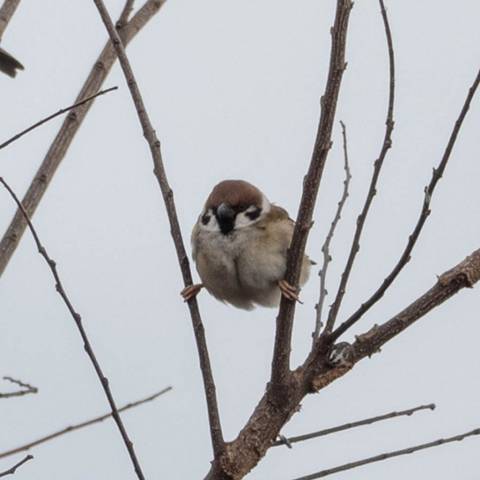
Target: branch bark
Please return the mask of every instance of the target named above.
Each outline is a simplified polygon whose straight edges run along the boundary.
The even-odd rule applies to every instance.
[[[0,43],[4,33],[19,4],[21,0],[4,0],[4,1],[0,10]]]
[[[22,200],[23,205],[29,216],[33,216],[54,175],[65,156],[69,147],[93,103],[93,101],[77,108],[68,114],[47,153]],[[79,102],[99,91],[116,58],[115,50],[108,40],[101,53],[97,59],[81,90],[74,103]],[[27,226],[21,211],[18,208],[15,214],[0,242],[0,278],[5,270],[18,245]],[[147,0],[128,23],[119,32],[126,46],[159,10],[166,0]],[[123,11],[121,17],[125,16]]]
[[[25,457],[19,462],[6,471],[0,472],[0,477],[3,477],[9,475],[14,474],[18,468],[30,460],[34,458],[32,455],[28,455]]]
[[[154,173],[158,182],[165,204],[170,225],[170,229],[185,286],[190,286],[193,282],[188,259],[184,245],[173,196],[173,192],[168,182],[161,153],[161,146],[151,122],[123,45],[106,8],[102,0],[94,0],[103,22],[109,34],[117,54],[140,121],[145,139],[149,145],[154,165]],[[217,402],[215,385],[211,368],[204,328],[195,296],[188,301],[191,318],[196,340],[207,405],[212,445],[215,458],[218,458],[224,449],[224,442]]]
[[[299,275],[309,231],[311,227],[314,208],[324,167],[331,144],[331,135],[343,73],[346,67],[345,54],[349,15],[353,4],[351,0],[337,0],[336,14],[334,24],[331,30],[332,37],[329,69],[325,92],[321,100],[321,115],[312,157],[308,171],[304,181],[303,191],[291,244],[289,249],[285,279],[292,285],[298,286]],[[271,381],[278,391],[287,389],[292,380],[290,369],[290,360],[291,340],[295,307],[295,302],[289,300],[282,296],[280,307],[276,322],[276,332],[272,364]]]

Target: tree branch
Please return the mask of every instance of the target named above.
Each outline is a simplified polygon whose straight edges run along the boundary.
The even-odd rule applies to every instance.
[[[31,455],[27,455],[25,458],[13,466],[9,469],[3,472],[0,472],[0,477],[6,476],[12,474],[14,474],[18,468],[30,460],[32,460],[34,457]]]
[[[436,187],[444,172],[459,133],[471,103],[480,83],[480,69],[475,79],[469,90],[459,116],[456,121],[440,163],[437,168],[433,170],[431,181],[425,189],[423,204],[418,220],[408,240],[407,244],[396,265],[377,290],[343,323],[332,333],[331,340],[336,340],[346,331],[358,321],[371,307],[380,300],[401,271],[409,261],[411,257],[411,253],[419,237],[425,223],[431,212],[430,207],[430,202]]]
[[[344,187],[335,215],[328,232],[321,250],[323,254],[323,264],[321,270],[319,271],[320,281],[320,289],[319,300],[316,306],[316,320],[314,333],[312,333],[313,343],[314,344],[319,335],[322,325],[322,313],[325,300],[328,293],[326,287],[326,279],[328,266],[332,259],[330,252],[330,244],[334,236],[336,228],[341,218],[341,216],[344,206],[349,195],[349,185],[352,177],[349,166],[347,138],[346,127],[344,123],[340,122],[342,130],[344,161],[345,178],[343,183]]]
[[[357,461],[349,463],[336,467],[328,469],[309,475],[296,478],[295,480],[312,480],[325,477],[332,474],[356,468],[365,465],[381,461],[427,449],[444,445],[449,443],[462,441],[466,438],[477,435],[480,435],[480,428],[478,428],[469,432],[454,436],[410,447],[400,450],[389,452]]]
[[[39,438],[26,444],[4,452],[0,452],[0,459],[20,452],[29,450],[34,447],[63,435],[101,422],[111,417],[113,412],[110,412],[103,415],[95,417],[86,421],[80,423],[74,424]],[[148,402],[151,402],[172,389],[173,388],[169,386],[156,393],[142,399],[127,404],[118,409],[118,413],[123,412],[141,405]]]
[[[4,142],[0,144],[0,150],[19,139],[28,133],[51,120],[58,116],[67,112],[73,109],[83,105],[91,101],[97,97],[118,89],[119,87],[115,86],[110,88],[100,91],[95,94],[88,97],[81,101],[67,107],[63,108],[39,121],[22,131],[16,134],[12,137]]]
[[[13,392],[4,393],[0,393],[0,398],[7,398],[23,396],[29,394],[34,394],[38,393],[38,389],[30,384],[26,383],[8,376],[4,376],[3,379],[22,387],[22,390],[20,390]]]
[[[307,434],[287,438],[283,437],[278,441],[274,442],[272,446],[277,446],[286,445],[291,448],[291,444],[308,440],[355,428],[402,416],[410,416],[418,411],[427,410],[433,411],[436,407],[435,404],[429,404],[427,405],[423,405],[403,411],[396,411],[354,422],[348,423],[338,426],[325,429]]]
[[[21,0],[5,0],[0,8],[0,43],[4,33],[19,4]]]
[[[22,201],[24,207],[30,217],[32,217],[51,181],[58,167],[64,158],[72,141],[79,129],[93,102],[90,102],[76,109],[68,114],[35,175]],[[108,41],[94,64],[76,100],[78,102],[98,92],[116,59],[115,51],[110,41]],[[25,231],[27,224],[21,211],[18,208],[0,243],[0,276],[3,274]],[[128,23],[121,30],[120,34],[126,46],[160,9],[166,0],[147,0]]]
[[[172,190],[168,182],[161,153],[160,144],[150,120],[139,89],[128,59],[121,39],[116,31],[109,14],[102,0],[93,0],[105,25],[118,56],[123,71],[142,127],[144,136],[149,145],[154,165],[154,172],[163,196],[169,220],[171,234],[173,239],[185,287],[193,283],[188,259],[185,249],[176,211]],[[192,298],[188,303],[198,351],[206,398],[209,419],[211,439],[215,458],[219,456],[224,448],[224,443],[217,403],[215,385],[211,368],[204,329],[196,299]]]
[[[379,176],[388,151],[391,148],[392,142],[391,138],[394,126],[393,113],[394,109],[395,89],[395,65],[393,43],[392,37],[387,14],[383,4],[383,0],[379,0],[386,37],[388,50],[389,64],[389,96],[386,121],[386,126],[384,138],[379,157],[374,163],[374,168],[372,177],[363,209],[358,218],[355,232],[350,252],[337,292],[335,300],[330,309],[325,331],[326,336],[332,331],[346,290],[347,283],[353,267],[356,256],[360,248],[360,240],[367,216],[372,202],[375,195]]]
[[[108,379],[104,374],[97,359],[87,335],[82,323],[82,319],[79,313],[75,309],[69,297],[64,288],[58,273],[56,262],[49,256],[45,248],[42,244],[34,227],[30,220],[26,211],[15,193],[4,179],[0,176],[0,182],[5,188],[13,199],[24,216],[36,244],[38,251],[48,265],[54,280],[56,289],[65,304],[75,323],[84,343],[84,348],[92,364],[112,410],[112,415],[119,430],[139,480],[144,480],[144,476],[133,446],[118,411],[115,401],[111,392]]]
[[[329,71],[324,95],[321,100],[321,113],[317,135],[308,172],[304,180],[303,191],[292,240],[287,257],[287,265],[285,279],[292,285],[297,286],[306,243],[312,222],[312,218],[323,170],[328,153],[331,147],[331,134],[343,73],[346,67],[345,60],[345,52],[349,15],[353,4],[351,0],[337,0],[336,14],[334,24],[331,30],[332,38]],[[290,361],[291,339],[295,306],[295,302],[289,300],[282,296],[280,307],[276,322],[276,332],[272,365],[271,382],[276,388],[280,386],[285,387],[291,381],[290,368]]]

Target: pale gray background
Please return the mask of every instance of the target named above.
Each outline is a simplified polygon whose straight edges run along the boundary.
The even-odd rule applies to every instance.
[[[211,456],[203,392],[189,315],[178,294],[182,285],[159,190],[152,174],[152,164],[118,65],[105,83],[122,89],[96,102],[34,218],[40,234],[55,259],[120,404],[171,384],[175,390],[161,399],[124,416],[148,478],[202,479]],[[211,187],[223,178],[245,178],[262,188],[269,198],[296,214],[303,176],[311,154],[328,60],[335,1],[280,1],[170,0],[128,50],[162,145],[167,171],[174,189],[185,241]],[[303,402],[302,412],[294,417],[283,433],[297,434],[372,415],[435,401],[438,411],[301,444],[291,450],[273,449],[249,478],[285,480],[344,462],[479,427],[478,326],[479,290],[461,292],[386,347],[382,354],[359,364],[351,374]],[[398,66],[395,144],[387,159],[341,315],[342,320],[369,295],[395,263],[419,212],[425,186],[443,151],[447,138],[480,62],[479,8],[478,1],[388,1]],[[72,321],[54,289],[47,269],[26,235],[0,283],[0,372],[27,380],[40,387],[40,394],[0,403],[0,451],[73,422],[107,411],[107,404]],[[24,1],[6,32],[3,44],[27,66],[15,81],[0,76],[2,140],[43,116],[71,103],[107,36],[92,2]],[[479,247],[479,141],[480,101],[476,98],[432,205],[433,211],[412,260],[390,292],[346,338],[390,317],[432,285],[436,276]],[[387,92],[387,53],[377,0],[356,1],[348,39],[348,63],[336,118],[348,123],[353,179],[351,198],[334,243],[329,288],[333,294],[383,134]],[[248,418],[268,379],[274,331],[275,310],[259,309],[250,313],[220,304],[203,292],[199,299],[207,332],[225,434],[231,440]],[[111,421],[34,449],[35,459],[15,475],[19,479],[131,479],[135,477],[115,425]],[[338,475],[343,479],[474,478],[478,469],[478,438]],[[60,118],[1,152],[0,171],[19,193],[23,193],[60,124]],[[311,257],[321,260],[320,247],[340,192],[342,177],[340,131],[337,123],[308,248]],[[319,282],[315,272],[302,293],[305,304],[297,309],[293,360],[300,361],[309,346]],[[8,196],[0,192],[0,226],[3,231],[15,210]],[[124,1],[111,0],[107,5],[116,15]],[[19,460],[20,456],[0,461],[0,471]]]

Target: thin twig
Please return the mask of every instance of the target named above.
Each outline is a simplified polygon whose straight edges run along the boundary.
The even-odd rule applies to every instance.
[[[31,455],[27,455],[25,458],[13,466],[9,469],[3,472],[0,472],[0,477],[6,476],[12,474],[14,474],[18,468],[30,460],[32,460],[34,457]]]
[[[144,136],[149,145],[154,165],[154,172],[161,190],[164,200],[170,224],[170,230],[175,246],[185,286],[193,284],[188,258],[185,249],[176,211],[172,190],[168,182],[161,153],[160,144],[150,120],[134,75],[121,40],[113,24],[109,14],[102,0],[94,0],[104,24],[115,48],[131,94],[143,131]],[[224,449],[224,443],[216,397],[215,386],[210,363],[204,329],[196,299],[192,298],[188,303],[195,335],[206,397],[213,451],[216,459]]]
[[[384,280],[378,289],[343,323],[333,332],[331,337],[334,341],[339,337],[359,320],[375,303],[379,301],[401,271],[409,261],[411,257],[411,253],[419,237],[425,223],[431,212],[430,207],[430,202],[436,187],[444,172],[461,128],[464,120],[470,107],[471,102],[480,84],[480,69],[475,79],[469,90],[459,116],[456,121],[448,142],[444,153],[438,167],[433,169],[432,177],[429,185],[425,187],[425,191],[422,208],[415,226],[408,239],[407,244],[398,261],[390,273]]]
[[[469,432],[454,436],[440,439],[427,443],[421,444],[403,449],[389,452],[378,455],[357,461],[348,463],[340,466],[320,471],[316,473],[309,475],[296,478],[295,480],[312,480],[325,477],[329,475],[356,468],[365,465],[389,459],[396,457],[413,453],[418,451],[436,447],[449,443],[462,441],[466,438],[473,436],[480,435],[480,428],[478,428]]]
[[[65,156],[77,132],[94,102],[89,102],[67,115],[40,166],[32,180],[26,194],[22,199],[22,203],[29,216],[32,218],[58,168]],[[116,59],[115,51],[109,39],[96,60],[75,101],[80,101],[98,92]],[[27,224],[21,212],[18,208],[0,242],[0,276],[3,274],[19,243],[25,231]],[[138,10],[130,21],[121,29],[120,34],[126,46],[136,35],[153,17],[159,10],[166,0],[146,0],[142,7]]]
[[[116,23],[116,29],[119,31],[124,27],[128,20],[129,19],[134,7],[135,0],[126,0],[126,2],[119,17],[119,18]]]
[[[395,90],[395,64],[393,42],[387,14],[383,4],[383,0],[379,0],[381,8],[383,22],[386,36],[389,61],[389,96],[386,120],[386,126],[384,138],[378,159],[374,163],[374,168],[369,188],[362,211],[358,217],[355,231],[350,251],[346,265],[340,281],[335,300],[330,309],[328,318],[325,329],[324,334],[328,335],[333,329],[337,317],[356,256],[360,248],[360,240],[367,216],[374,197],[377,192],[376,188],[381,170],[388,151],[391,148],[392,142],[391,138],[394,126],[393,114],[394,110]]]
[[[335,19],[331,32],[332,36],[329,71],[324,94],[321,100],[321,114],[316,138],[310,165],[304,181],[302,196],[296,221],[294,233],[287,257],[287,265],[285,279],[292,285],[297,286],[309,231],[312,225],[313,213],[325,163],[331,146],[331,135],[343,73],[346,67],[345,54],[349,15],[353,4],[352,0],[337,0]],[[271,382],[273,386],[285,386],[291,380],[290,361],[291,341],[295,308],[295,302],[289,300],[282,296],[279,312],[276,321],[276,331],[271,376]]]
[[[5,0],[0,8],[0,42],[1,42],[4,32],[13,16],[21,0]]]
[[[144,480],[144,476],[142,471],[134,449],[133,444],[129,437],[118,411],[115,401],[111,392],[108,379],[104,374],[97,359],[82,323],[82,319],[80,315],[75,309],[63,286],[63,284],[59,276],[56,263],[48,254],[45,248],[42,244],[36,231],[26,211],[18,198],[12,189],[4,179],[0,176],[0,182],[5,188],[13,199],[22,213],[24,215],[37,247],[39,253],[43,257],[49,268],[54,279],[56,289],[65,304],[75,323],[84,343],[84,348],[94,368],[112,410],[112,415],[119,430],[139,480]]]
[[[4,376],[3,379],[22,387],[22,390],[20,390],[13,392],[4,393],[0,393],[0,398],[7,398],[23,396],[29,394],[34,394],[38,393],[38,388],[35,387],[29,384],[13,378],[8,376]]]
[[[315,329],[312,334],[313,344],[318,337],[322,326],[322,313],[325,300],[328,293],[326,287],[326,281],[328,266],[332,259],[330,252],[330,244],[334,236],[336,228],[340,220],[343,209],[349,195],[349,185],[352,177],[349,166],[347,137],[346,128],[344,123],[340,121],[342,131],[344,162],[345,178],[343,184],[344,185],[342,195],[337,207],[335,215],[321,250],[323,254],[323,265],[319,272],[320,280],[320,291],[319,300],[316,306],[316,318]]]
[[[67,107],[63,108],[39,121],[22,131],[18,133],[6,141],[0,144],[0,150],[22,137],[26,134],[33,130],[58,116],[63,114],[73,109],[83,105],[91,101],[97,97],[118,89],[119,87],[115,86],[98,92],[97,93],[86,98],[81,101]]]
[[[325,429],[307,434],[292,437],[284,438],[273,443],[273,446],[287,445],[312,439],[351,429],[402,416],[410,416],[418,411],[427,410],[433,411],[436,408],[434,404],[428,404],[406,410],[392,412],[378,416],[372,417],[359,421],[348,423],[338,426]]]
[[[109,412],[109,413],[75,424],[69,426],[39,438],[26,444],[4,452],[0,452],[0,459],[20,452],[25,451],[63,435],[101,422],[111,417],[113,413]],[[139,400],[127,404],[118,409],[118,413],[123,412],[154,400],[172,389],[170,386],[154,394]]]

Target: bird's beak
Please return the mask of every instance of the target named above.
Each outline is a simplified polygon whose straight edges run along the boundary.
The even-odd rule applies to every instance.
[[[216,214],[217,220],[220,227],[221,232],[226,235],[232,231],[234,227],[235,218],[236,214],[234,210],[226,203],[221,203],[217,209]]]

